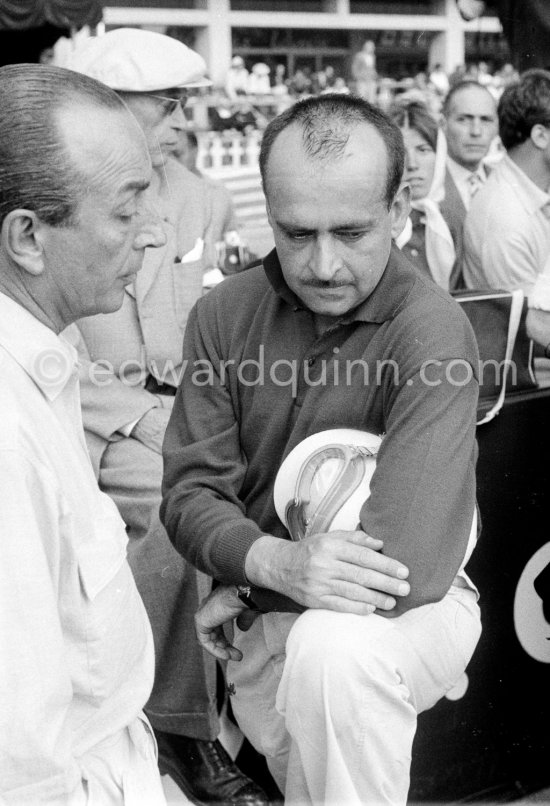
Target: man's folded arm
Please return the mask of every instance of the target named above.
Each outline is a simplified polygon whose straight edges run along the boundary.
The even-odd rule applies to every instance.
[[[410,594],[397,600],[397,606],[385,615],[394,616],[415,607],[440,600],[446,594],[464,559],[475,510],[475,425],[478,394],[477,370],[473,353],[468,358],[439,360],[410,375],[404,374],[392,393],[394,397],[371,486],[371,494],[361,510],[361,523],[364,531],[384,541],[383,552],[403,563],[409,570]],[[462,383],[468,374],[471,379]]]

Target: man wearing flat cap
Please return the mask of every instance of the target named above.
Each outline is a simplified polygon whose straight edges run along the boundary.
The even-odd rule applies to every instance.
[[[83,361],[82,408],[86,437],[101,489],[113,498],[127,526],[129,537],[129,560],[152,625],[156,652],[156,677],[147,712],[158,738],[160,771],[169,773],[189,798],[199,801],[262,805],[266,799],[262,790],[239,770],[217,739],[219,728],[216,701],[216,667],[195,642],[192,617],[211,582],[183,560],[170,543],[158,517],[162,468],[161,446],[178,382],[183,334],[190,309],[203,292],[203,274],[215,265],[214,244],[221,234],[214,232],[209,186],[169,156],[186,124],[182,106],[190,89],[211,84],[204,76],[206,66],[202,58],[177,40],[157,33],[132,29],[119,29],[86,41],[75,50],[70,67],[112,87],[126,103],[144,132],[153,166],[152,186],[164,223],[168,243],[162,249],[146,251],[142,273],[126,291],[121,309],[112,315],[87,317],[78,323],[82,341],[77,345]],[[101,369],[95,383],[92,365]]]

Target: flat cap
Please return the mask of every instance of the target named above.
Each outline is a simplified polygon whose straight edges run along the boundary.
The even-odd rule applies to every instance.
[[[67,67],[91,77],[116,90],[132,92],[150,92],[175,88],[210,86],[212,82],[205,77],[206,63],[200,55],[176,39],[159,33],[132,28],[119,28],[100,36],[90,38],[80,43],[73,52]]]

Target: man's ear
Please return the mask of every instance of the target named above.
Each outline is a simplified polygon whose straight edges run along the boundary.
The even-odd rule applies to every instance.
[[[41,236],[41,230],[43,226],[35,212],[23,209],[16,209],[8,213],[3,220],[0,237],[4,251],[20,268],[35,276],[40,275],[44,270],[43,248]]]
[[[550,142],[550,129],[542,124],[536,124],[531,128],[530,138],[535,147],[541,150],[546,150]]]
[[[397,238],[402,232],[410,212],[410,187],[407,185],[401,185],[393,201],[390,212],[392,221],[391,226],[391,234],[393,239]]]

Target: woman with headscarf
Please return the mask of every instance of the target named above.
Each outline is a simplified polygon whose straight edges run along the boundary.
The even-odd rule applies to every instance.
[[[456,257],[452,236],[438,206],[444,198],[444,186],[446,151],[445,139],[435,120],[425,106],[416,101],[402,105],[396,105],[390,112],[391,119],[400,127],[404,139],[406,154],[403,181],[409,185],[411,190],[411,213],[403,233],[395,240],[399,247],[419,271],[427,275],[443,288],[450,290],[451,276]]]

